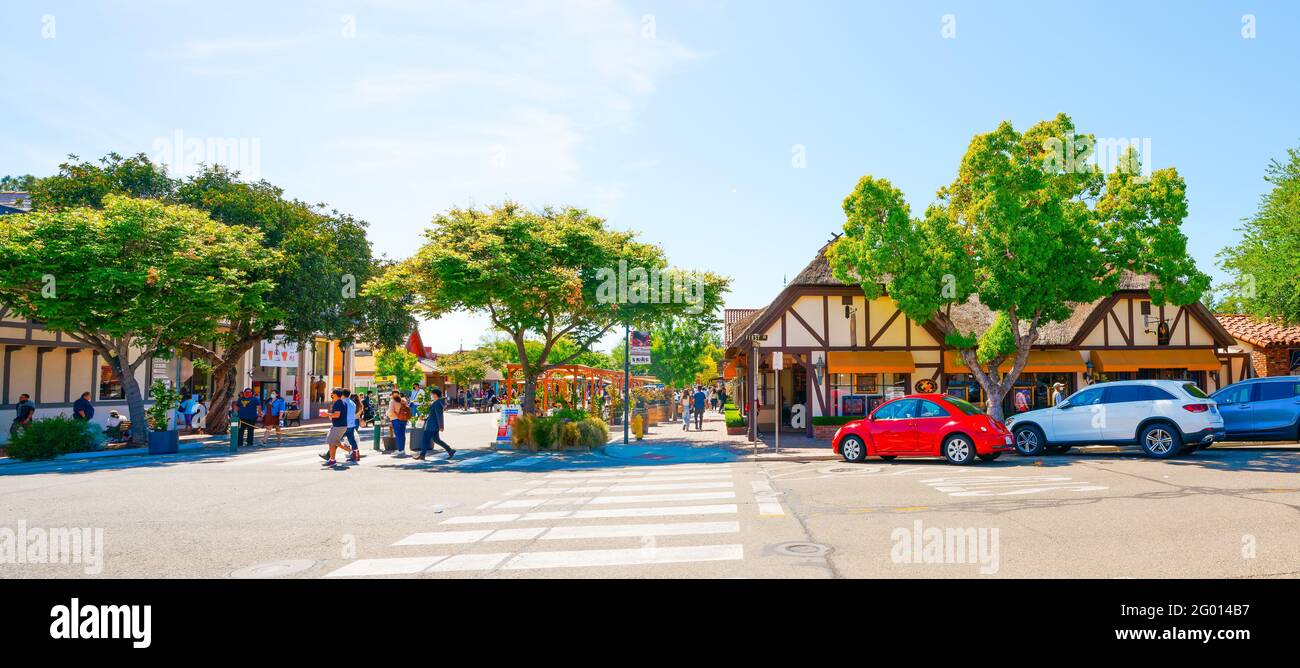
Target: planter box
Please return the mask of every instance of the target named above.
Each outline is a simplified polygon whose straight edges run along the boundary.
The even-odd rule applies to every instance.
[[[174,454],[179,452],[179,430],[172,430],[170,431],[152,431],[148,432],[148,450],[149,454]]]
[[[727,426],[726,431],[727,435],[745,435],[748,431],[748,427],[744,426],[736,427]]]
[[[423,437],[424,428],[414,428],[408,426],[406,432],[409,445],[409,450],[413,453],[418,453]],[[407,449],[408,444],[401,444],[401,449]]]
[[[814,439],[829,441],[833,438],[835,433],[842,425],[814,425]]]

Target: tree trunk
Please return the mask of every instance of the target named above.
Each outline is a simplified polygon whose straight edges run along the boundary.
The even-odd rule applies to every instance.
[[[236,381],[234,363],[225,363],[213,369],[213,385],[208,407],[208,412],[205,424],[205,431],[212,435],[221,435],[229,432],[230,420],[229,415],[234,396]]]
[[[985,392],[987,399],[987,414],[998,422],[1002,422],[1004,418],[1003,400],[1008,392],[1002,386],[1001,382],[990,388],[985,388]]]
[[[148,428],[143,395],[138,382],[129,365],[118,358],[114,358],[112,364],[121,382],[128,409],[128,413],[131,423],[131,440],[136,445],[148,445]]]
[[[525,378],[523,398],[521,405],[521,412],[526,415],[537,415],[536,397],[537,373],[525,373]]]

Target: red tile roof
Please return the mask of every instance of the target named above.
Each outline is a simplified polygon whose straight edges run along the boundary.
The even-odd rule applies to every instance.
[[[1277,323],[1259,319],[1249,315],[1241,314],[1216,314],[1216,318],[1221,322],[1225,329],[1237,339],[1253,345],[1266,347],[1276,345],[1288,346],[1295,345],[1300,345],[1300,326],[1283,326]]]
[[[740,328],[734,326],[743,322],[747,322],[751,317],[763,309],[746,309],[734,308],[734,309],[724,309],[724,346],[729,345],[732,340],[733,330],[738,332]]]

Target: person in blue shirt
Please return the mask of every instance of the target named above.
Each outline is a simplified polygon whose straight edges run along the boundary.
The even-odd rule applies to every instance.
[[[408,405],[410,406],[413,422],[419,415],[419,409],[418,402],[420,391],[420,385],[418,382],[413,384],[412,388],[408,394]]]
[[[265,429],[263,445],[269,445],[269,437],[272,430],[275,431],[277,438],[277,445],[282,445],[282,433],[280,423],[280,417],[285,409],[285,402],[278,392],[272,391],[266,407],[263,423]]]
[[[194,408],[197,402],[197,395],[191,395],[180,403],[180,411],[184,418],[186,428],[192,431],[192,420],[194,412]]]
[[[702,430],[702,422],[707,398],[707,394],[702,385],[697,385],[693,397],[693,412],[695,424],[697,430]]]
[[[81,396],[73,405],[73,412],[76,419],[89,422],[94,415],[94,408],[90,400],[91,392],[84,392]]]
[[[351,449],[342,443],[348,428],[347,407],[351,402],[344,399],[343,390],[337,388],[331,393],[334,400],[329,413],[331,421],[331,428],[327,434],[328,452],[318,455],[325,460],[323,466],[330,469],[336,465],[335,452],[340,448],[350,453]]]
[[[235,406],[238,422],[239,420],[237,447],[256,446],[255,435],[255,427],[262,414],[262,405],[260,400],[254,396],[251,389],[245,388],[235,402]]]
[[[351,447],[351,451],[350,460],[354,463],[358,463],[361,456],[356,437],[356,431],[359,426],[357,405],[359,401],[352,395],[351,391],[345,388],[341,390],[346,405],[345,409],[347,425],[347,430],[345,436]]]
[[[437,443],[446,451],[448,460],[453,458],[456,451],[439,438],[439,432],[443,429],[445,422],[445,411],[442,391],[436,387],[430,390],[435,400],[428,408],[419,453],[413,459],[424,460],[427,452],[430,448],[430,443]]]

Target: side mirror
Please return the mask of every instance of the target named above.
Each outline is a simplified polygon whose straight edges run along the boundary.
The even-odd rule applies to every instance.
[[[1056,408],[1061,409],[1067,409],[1071,407],[1071,405],[1068,400],[1064,400],[1057,404]]]

